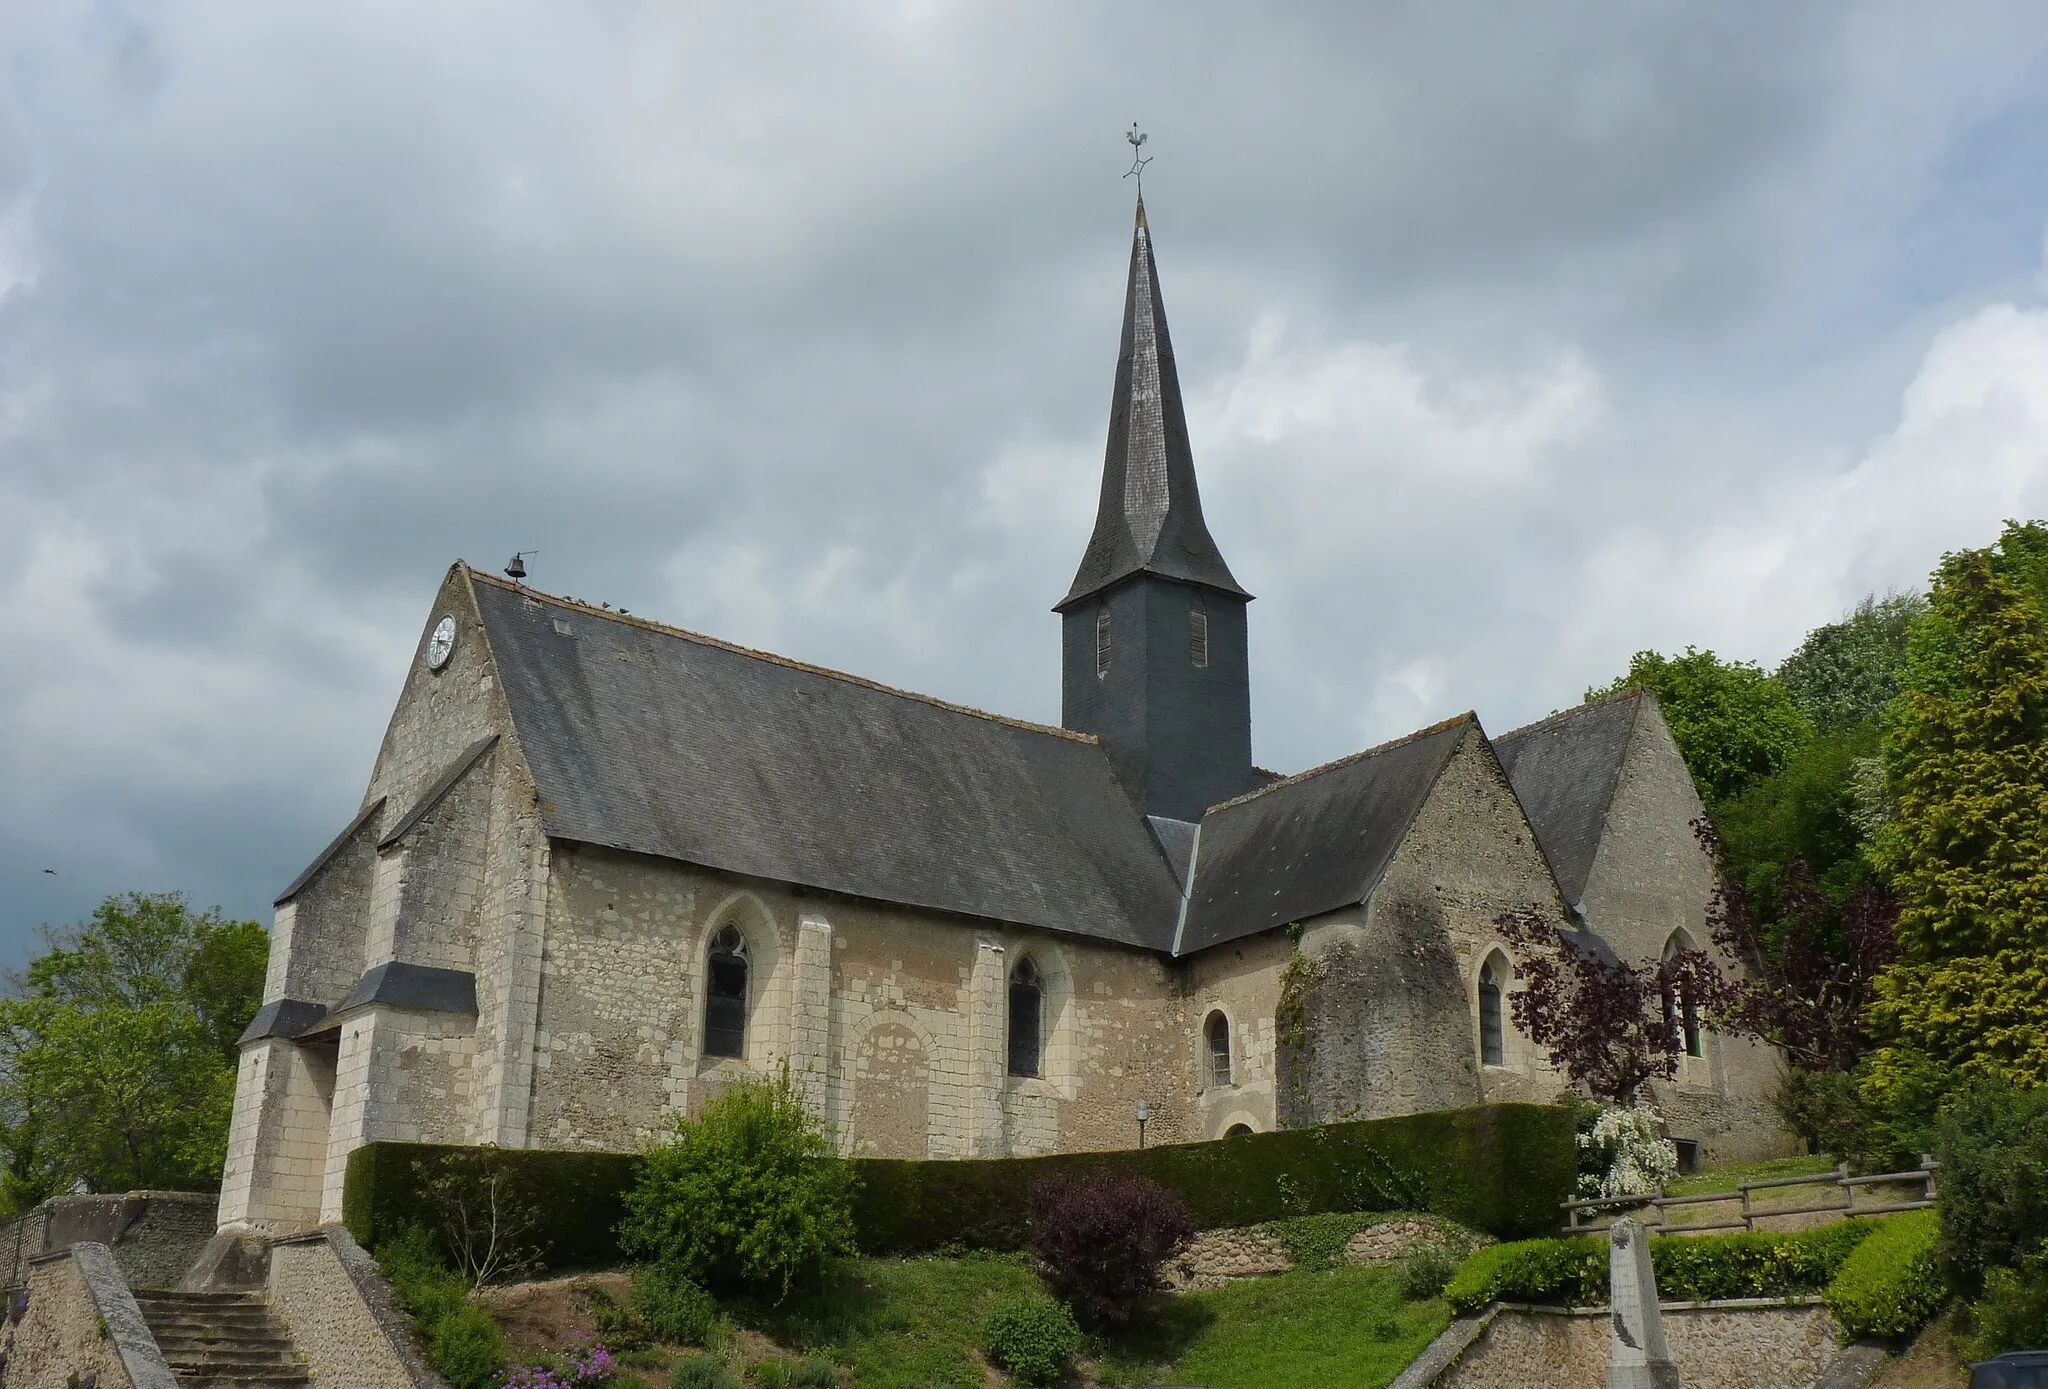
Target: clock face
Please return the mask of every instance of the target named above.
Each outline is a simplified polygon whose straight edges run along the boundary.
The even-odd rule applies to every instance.
[[[446,665],[452,652],[456,637],[456,625],[452,616],[444,615],[437,622],[429,637],[425,654],[426,663],[431,670],[438,671]]]

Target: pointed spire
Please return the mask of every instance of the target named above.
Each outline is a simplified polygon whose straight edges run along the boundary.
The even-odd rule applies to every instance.
[[[1070,591],[1055,610],[1065,609],[1137,573],[1150,573],[1248,599],[1250,595],[1237,585],[1208,530],[1202,514],[1181,394],[1157,278],[1142,194],[1137,203],[1132,253],[1099,508],[1095,528]]]

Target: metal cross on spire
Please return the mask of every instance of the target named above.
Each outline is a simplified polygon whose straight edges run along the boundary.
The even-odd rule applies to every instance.
[[[1152,162],[1152,157],[1141,156],[1141,148],[1148,140],[1148,135],[1140,130],[1135,121],[1125,137],[1134,150],[1134,161],[1131,169],[1126,172],[1125,178],[1137,177],[1139,194],[1142,198],[1142,173],[1144,166]]]

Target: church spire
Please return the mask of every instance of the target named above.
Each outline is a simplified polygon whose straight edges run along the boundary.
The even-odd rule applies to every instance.
[[[1244,600],[1250,597],[1237,585],[1207,528],[1202,513],[1181,394],[1157,278],[1142,194],[1138,204],[1099,508],[1095,527],[1071,588],[1055,609],[1063,611],[1141,572],[1172,579]]]

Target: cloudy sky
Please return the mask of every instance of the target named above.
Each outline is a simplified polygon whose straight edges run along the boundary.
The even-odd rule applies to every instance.
[[[1200,4],[761,5],[16,0],[0,7],[0,964],[117,889],[172,889],[253,916],[352,812],[441,572],[457,556],[490,568],[529,548],[537,585],[1011,715],[1058,721],[1057,600],[1086,542],[1100,463],[1131,218],[1126,127],[1151,131],[1147,198],[1211,525],[1253,606],[1256,757],[1294,771],[1470,707],[1496,732],[1574,701],[1642,648],[1696,645],[1769,664],[1864,593],[1919,584],[1941,550],[1988,541],[2003,517],[2048,514],[2048,6],[1992,3]]]

